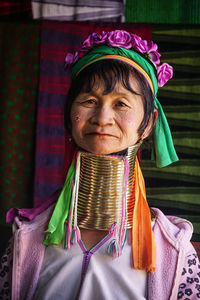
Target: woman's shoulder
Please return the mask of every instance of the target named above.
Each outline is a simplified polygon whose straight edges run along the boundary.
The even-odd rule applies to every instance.
[[[43,228],[47,225],[53,211],[55,204],[53,204],[51,205],[40,213],[33,217],[34,218],[28,219],[24,218],[21,216],[20,215],[15,217],[14,220],[13,225],[14,231],[18,229],[20,229],[24,231],[31,231],[36,230],[39,228]]]
[[[193,227],[192,223],[185,219],[177,216],[165,215],[160,209],[156,208],[151,208],[155,222],[154,229],[154,234],[160,235],[157,233],[159,233],[170,243],[177,249],[184,246],[189,245],[192,237],[193,231]]]

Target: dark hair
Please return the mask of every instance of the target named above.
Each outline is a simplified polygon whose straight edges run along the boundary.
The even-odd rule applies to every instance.
[[[138,94],[130,87],[130,75],[133,75],[139,85],[140,90],[144,107],[144,117],[142,122],[138,130],[138,134],[141,136],[148,124],[150,118],[154,109],[153,98],[152,92],[148,84],[142,75],[132,67],[120,61],[112,60],[101,60],[90,65],[80,72],[77,77],[72,80],[70,88],[68,92],[65,106],[64,117],[66,130],[71,134],[71,120],[70,116],[71,108],[73,102],[78,95],[82,92],[90,92],[94,86],[99,81],[103,82],[105,88],[104,90],[104,94],[108,94],[114,89],[116,84],[119,82],[128,90],[135,94]]]

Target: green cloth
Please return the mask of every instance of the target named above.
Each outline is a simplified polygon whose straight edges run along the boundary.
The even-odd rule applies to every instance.
[[[157,98],[158,97],[155,97],[154,102],[154,104],[159,113],[159,116],[155,126],[154,133],[154,148],[152,152],[152,160],[156,162],[156,166],[159,167],[164,167],[171,164],[172,163],[178,161],[178,157],[177,155],[174,147],[170,129],[165,115],[161,105]]]
[[[72,187],[73,183],[72,182],[75,169],[75,159],[74,159],[68,171],[65,183],[61,192],[49,223],[48,228],[46,232],[47,233],[46,238],[44,242],[45,245],[55,244],[59,244],[62,239],[64,235],[64,226],[63,226],[69,214],[71,201]]]
[[[126,0],[125,21],[129,23],[133,22],[134,23],[142,23],[165,24],[200,24],[200,0],[176,0],[170,1],[162,0],[156,1],[158,0]]]
[[[154,68],[148,61],[135,51],[119,47],[111,47],[104,45],[105,46],[100,46],[93,49],[84,56],[78,60],[76,64],[73,66],[72,73],[72,79],[79,70],[89,62],[95,59],[105,55],[120,55],[127,58],[131,59],[140,65],[148,74],[151,78],[154,88],[154,104],[158,112],[158,118],[155,125],[154,138],[154,147],[152,153],[152,157],[156,162],[157,167],[164,167],[178,160],[178,158],[174,147],[170,130],[167,120],[163,111],[162,107],[157,98],[158,86],[157,79]]]

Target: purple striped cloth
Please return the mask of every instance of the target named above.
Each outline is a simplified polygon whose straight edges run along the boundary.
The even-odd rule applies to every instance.
[[[69,21],[74,21],[72,20],[81,21],[85,21],[92,20],[99,21],[120,22],[124,21],[125,15],[125,4],[124,0],[67,0],[69,1],[61,0],[32,0],[32,11],[34,19],[41,19]]]

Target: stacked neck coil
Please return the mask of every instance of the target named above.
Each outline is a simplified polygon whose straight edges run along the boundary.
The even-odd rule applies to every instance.
[[[82,152],[81,155],[78,197],[77,212],[77,216],[78,226],[81,228],[103,230],[108,230],[113,223],[117,222],[121,219],[122,213],[123,184],[124,176],[124,156],[105,155],[96,155],[89,153]],[[126,228],[132,228],[132,219],[135,200],[132,190],[134,182],[133,178],[134,176],[134,169],[136,154],[141,144],[136,145],[128,148],[128,153],[126,157],[129,164],[129,168],[128,181],[126,191],[126,200],[127,221]]]

